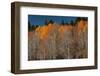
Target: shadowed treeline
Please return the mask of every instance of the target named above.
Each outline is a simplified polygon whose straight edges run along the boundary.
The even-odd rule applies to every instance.
[[[45,25],[41,26],[37,25],[31,26],[30,21],[28,24],[28,31],[29,29],[28,36],[28,60],[41,60],[58,59],[72,59],[87,58],[88,52],[88,29],[87,31],[88,27],[87,28],[88,24],[87,18],[84,18],[78,17],[75,22],[71,21],[70,23],[66,23],[62,20],[61,24],[58,24],[51,20],[49,21],[45,21]]]

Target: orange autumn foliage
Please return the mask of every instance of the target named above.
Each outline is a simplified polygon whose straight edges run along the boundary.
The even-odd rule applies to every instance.
[[[48,34],[53,30],[55,30],[55,28],[57,28],[57,25],[51,24],[46,25],[48,26],[40,26],[35,29],[35,32],[37,32],[40,38],[41,39],[48,38]],[[73,30],[75,27],[74,27],[70,25],[66,25],[64,26],[59,26],[59,28],[57,29],[59,33],[61,34],[67,31],[69,31],[69,32]],[[82,31],[85,32],[87,28],[87,23],[85,21],[81,20],[82,21],[78,22],[77,31],[78,32]],[[33,32],[29,32],[28,36],[29,34],[29,36],[30,38]]]
[[[48,33],[53,30],[56,26],[55,26],[51,24],[50,24],[47,26],[38,27],[35,31],[36,32],[39,34],[40,39],[43,39],[48,37]]]
[[[87,28],[87,22],[82,20],[79,22],[78,23],[78,27],[77,31],[80,32],[81,31],[85,32]]]
[[[60,32],[71,31],[73,27],[71,26],[59,26],[61,27],[57,30]]]

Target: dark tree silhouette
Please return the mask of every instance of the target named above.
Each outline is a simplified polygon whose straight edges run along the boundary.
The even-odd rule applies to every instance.
[[[45,25],[52,24],[55,22],[51,19],[52,20],[47,20],[46,18],[45,23]]]
[[[82,18],[84,17],[77,17],[76,21],[74,22],[79,22],[81,20],[87,21],[89,19],[86,17]]]
[[[76,21],[74,22],[79,22],[82,18],[81,17],[77,17]]]
[[[32,30],[34,30],[40,25],[32,25]]]
[[[86,18],[81,18],[85,21],[87,21],[89,19],[85,17]]]
[[[35,31],[35,29],[40,25],[35,25],[33,24],[32,26],[28,20],[28,31]]]
[[[49,24],[53,24],[55,22],[51,19],[49,22]]]
[[[28,22],[28,31],[32,31],[32,27],[29,21]]]

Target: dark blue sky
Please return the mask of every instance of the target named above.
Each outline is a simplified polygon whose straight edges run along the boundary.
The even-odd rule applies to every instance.
[[[61,24],[61,22],[63,19],[65,23],[68,22],[66,23],[71,23],[69,22],[74,21],[74,23],[77,17],[72,17],[74,16],[70,17],[72,16],[55,16],[41,15],[28,15],[28,21],[29,21],[31,25],[44,25],[45,24],[45,20],[52,20],[56,23]]]

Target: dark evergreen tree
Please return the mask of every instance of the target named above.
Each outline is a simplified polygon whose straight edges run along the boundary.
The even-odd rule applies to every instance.
[[[82,18],[84,21],[87,21],[88,19],[89,18],[86,17]]]
[[[83,19],[82,18],[82,17],[77,17],[76,21],[74,22],[78,22]]]
[[[34,32],[39,25],[32,25],[32,29]]]
[[[52,20],[47,20],[46,18],[45,23],[45,25],[52,24],[55,22],[51,19]]]
[[[86,17],[77,17],[77,18],[75,22],[76,25],[78,21],[79,22],[81,20],[87,21],[89,19]]]
[[[31,31],[32,29],[30,22],[28,20],[28,31]]]
[[[40,25],[31,25],[29,21],[28,22],[28,31],[35,31],[35,29]]]
[[[49,24],[53,24],[55,22],[51,19],[49,22]]]

